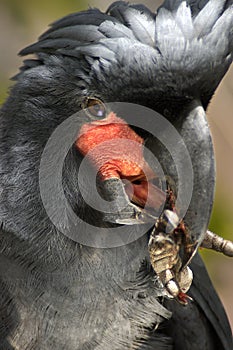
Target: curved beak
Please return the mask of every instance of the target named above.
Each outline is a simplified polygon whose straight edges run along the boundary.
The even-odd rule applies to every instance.
[[[187,237],[187,248],[181,258],[183,266],[187,266],[194,255],[197,249],[202,242],[207,231],[212,209],[215,186],[215,163],[213,146],[210,131],[205,112],[201,104],[197,101],[193,101],[183,112],[178,119],[174,120],[173,124],[183,140],[190,156],[193,172],[191,201],[183,218],[182,222],[184,226]],[[176,190],[179,184],[179,177],[177,174],[176,167],[171,165],[171,158],[166,149],[158,149],[155,143],[153,150],[159,158],[159,160],[167,177],[172,180],[172,187]],[[176,211],[179,215],[182,205],[182,197],[180,202],[176,204]],[[178,153],[175,158],[181,162],[184,155]],[[187,183],[191,179],[186,179]]]
[[[181,230],[184,238],[180,255],[183,267],[188,265],[200,244],[202,243],[207,230],[212,209],[215,184],[215,166],[213,146],[210,131],[204,110],[200,102],[195,100],[185,107],[178,117],[174,116],[172,120],[166,122],[168,126],[161,125],[161,119],[155,120],[150,119],[150,127],[156,128],[157,134],[161,136],[159,140],[154,136],[148,136],[144,147],[149,149],[158,161],[166,178],[169,188],[171,188],[175,199],[173,209],[180,219]],[[144,183],[141,178],[138,186],[137,182],[138,178],[128,178],[125,176],[117,178],[113,176],[102,183],[104,196],[108,200],[113,200],[118,197],[116,203],[124,203],[124,211],[117,207],[113,214],[106,214],[104,218],[107,222],[130,225],[148,222],[155,223],[159,216],[150,211],[150,204],[155,202],[149,199],[149,207],[144,206],[144,197],[146,198],[148,189],[152,189],[151,194],[157,198],[157,205],[159,209],[164,200],[164,195],[154,184],[150,184],[150,179]],[[168,148],[168,144],[171,139],[171,129],[178,137],[176,142],[174,139]],[[130,182],[131,187],[123,186],[122,181],[120,181],[125,179]],[[145,161],[151,166],[150,160],[149,162],[145,156]],[[186,171],[186,164],[189,164],[189,171]],[[134,192],[134,197],[129,195]],[[140,105],[137,110],[140,112]],[[182,142],[183,146],[179,147]],[[138,199],[142,199],[141,203]],[[129,197],[132,197],[131,202]]]

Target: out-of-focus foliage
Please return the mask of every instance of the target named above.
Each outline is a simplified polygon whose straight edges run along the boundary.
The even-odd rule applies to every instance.
[[[1,105],[4,101],[7,95],[6,87],[6,83],[5,85],[1,80],[0,83],[0,107]]]
[[[220,192],[218,195],[217,193],[214,203],[213,210],[209,227],[210,230],[226,239],[232,240],[233,239],[232,230],[233,225],[232,208],[230,205],[229,200],[228,198],[223,198],[223,197]],[[214,262],[217,253],[215,253],[206,249],[201,249],[200,251],[202,256],[211,263],[212,262]]]
[[[49,0],[32,1],[28,0],[1,0],[1,4],[10,11],[15,20],[15,21],[19,22],[28,27],[33,26],[34,19],[37,21],[41,19],[43,20],[47,18],[51,18],[53,16],[57,18],[66,14],[73,11],[78,11],[86,7],[87,2],[84,0]]]
[[[229,202],[225,199],[217,196],[214,205],[212,217],[209,228],[214,231],[220,235],[224,236],[225,239],[231,239],[233,238],[231,230],[232,230],[232,226],[231,224],[233,219],[232,214],[232,208],[233,207],[229,206]]]
[[[48,24],[67,14],[80,11],[87,8],[88,2],[84,0],[42,0],[38,1],[22,0],[0,0],[0,83],[0,104],[3,102],[7,95],[7,90],[10,85],[9,78],[17,73],[17,67],[19,67],[23,59],[17,58],[17,54],[20,49],[36,40],[41,33],[46,30]]]

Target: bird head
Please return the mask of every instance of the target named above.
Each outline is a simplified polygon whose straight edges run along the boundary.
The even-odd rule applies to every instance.
[[[131,233],[140,224],[149,223],[153,225],[166,204],[168,187],[176,197],[175,210],[184,222],[190,237],[190,251],[183,261],[183,265],[188,262],[202,241],[208,226],[213,202],[215,175],[214,155],[209,127],[206,119],[205,110],[213,93],[232,61],[232,47],[227,40],[223,41],[219,35],[224,26],[224,33],[230,32],[231,20],[224,21],[227,9],[222,8],[221,21],[218,10],[214,11],[211,18],[206,18],[208,4],[197,13],[183,1],[174,7],[168,2],[154,14],[143,5],[130,5],[120,1],[112,4],[106,13],[93,9],[66,17],[54,23],[48,31],[40,37],[38,42],[21,51],[21,55],[36,54],[36,58],[26,60],[17,79],[17,83],[10,98],[2,111],[9,111],[9,119],[4,121],[6,127],[14,119],[6,147],[12,155],[12,160],[17,155],[19,165],[22,169],[22,176],[17,178],[19,188],[27,187],[28,175],[39,169],[40,160],[47,142],[56,129],[70,117],[74,116],[68,130],[66,124],[58,136],[61,148],[65,150],[62,171],[65,196],[73,211],[84,221],[98,227],[107,228],[123,225],[131,226]],[[84,158],[88,160],[89,168],[84,177],[84,190],[90,198],[89,175],[93,170],[96,174],[98,190],[103,199],[114,203],[113,210],[108,213],[92,207],[85,201],[78,185],[79,169]],[[31,183],[30,192],[23,198],[31,199],[26,204],[28,212],[22,222],[16,222],[20,227],[21,232],[25,232],[25,222],[31,218],[33,200],[38,201],[31,193],[33,188],[38,192],[38,183]],[[162,177],[145,156],[145,149],[149,150],[158,161],[163,171]],[[57,203],[49,201],[53,212],[59,212]],[[44,223],[44,214],[42,210],[36,214]],[[56,145],[53,155],[56,161],[59,153]],[[58,219],[62,220],[68,215],[65,211]],[[14,106],[14,99],[18,99],[17,110]],[[130,112],[126,104],[135,106]],[[22,193],[18,191],[17,204]],[[73,144],[65,147],[67,140]],[[120,108],[115,102],[123,103]],[[51,157],[49,165],[54,164]]]

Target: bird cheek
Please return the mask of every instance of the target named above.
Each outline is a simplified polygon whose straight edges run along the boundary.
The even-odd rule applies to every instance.
[[[166,199],[166,194],[156,186],[152,183],[145,181],[145,180],[135,184],[128,181],[125,185],[125,190],[128,196],[132,202],[138,205],[143,208],[160,208],[164,203]]]

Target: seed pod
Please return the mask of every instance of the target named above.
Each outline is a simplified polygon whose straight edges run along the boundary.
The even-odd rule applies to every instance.
[[[179,219],[176,213],[170,210],[165,210],[161,216],[156,222],[155,226],[151,234],[148,245],[151,264],[155,272],[156,273],[165,289],[167,296],[175,298],[182,304],[187,304],[187,300],[188,296],[185,294],[189,289],[191,285],[193,277],[192,272],[188,266],[182,268],[182,263],[179,254],[180,248],[183,241],[182,237],[183,231],[182,229],[178,229]]]

